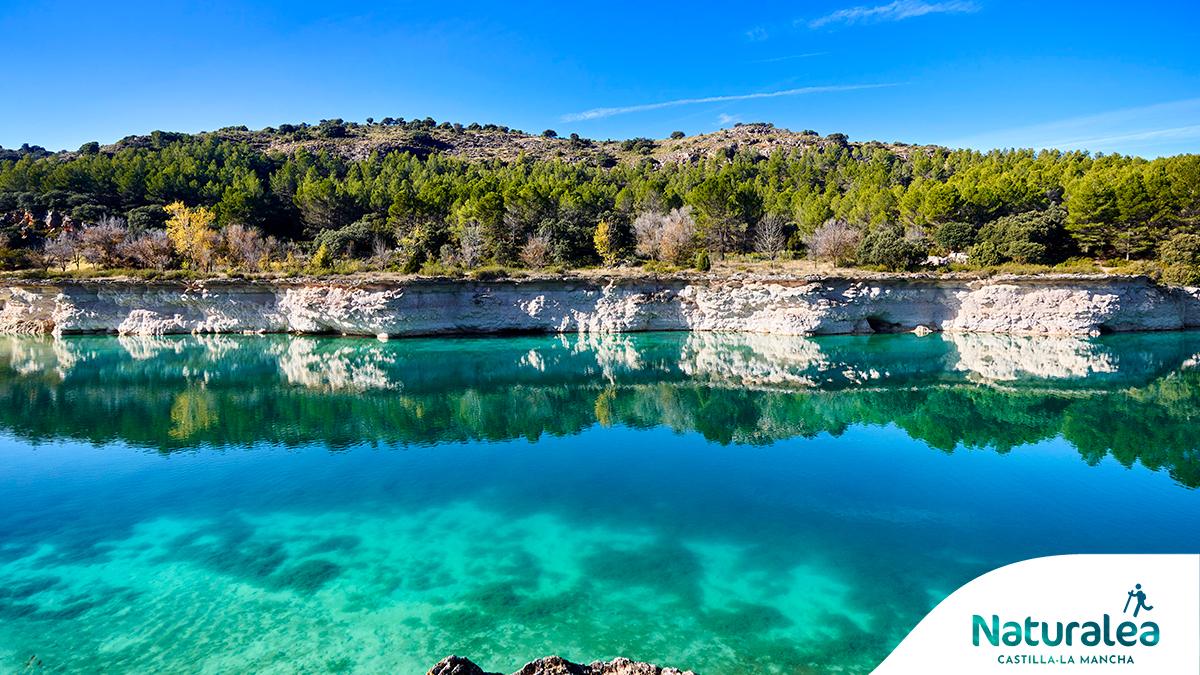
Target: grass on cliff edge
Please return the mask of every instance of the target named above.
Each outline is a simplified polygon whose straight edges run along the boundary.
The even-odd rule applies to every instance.
[[[422,278],[487,280],[508,279],[551,279],[701,277],[721,278],[736,275],[775,277],[902,278],[984,278],[999,275],[1081,274],[1145,275],[1157,280],[1163,279],[1161,266],[1149,261],[1109,261],[1102,264],[1092,260],[1075,259],[1052,266],[1009,263],[990,267],[955,265],[906,273],[885,272],[881,269],[840,267],[808,260],[766,260],[745,256],[731,257],[721,260],[713,260],[711,272],[701,273],[689,268],[654,262],[611,267],[567,268],[556,266],[534,269],[500,266],[482,266],[470,270],[437,264],[426,265],[419,273],[407,274],[395,269],[372,267],[361,261],[337,261],[331,270],[315,270],[306,266],[275,264],[269,270],[254,272],[220,269],[207,272],[192,270],[162,270],[101,268],[87,264],[62,270],[21,270],[0,272],[0,278],[38,280],[97,280],[130,279],[170,281],[176,280],[231,279],[279,280],[297,278],[323,278],[357,280],[398,280]]]

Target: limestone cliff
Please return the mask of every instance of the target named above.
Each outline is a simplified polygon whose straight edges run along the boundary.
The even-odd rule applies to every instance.
[[[728,278],[587,278],[481,281],[443,280],[313,280],[168,282],[122,281],[9,282],[0,287],[0,332],[61,334],[107,332],[129,335],[192,333],[289,332],[384,336],[491,333],[512,331],[591,334],[657,330],[678,330],[810,335],[919,330],[1016,334],[1091,335],[1111,331],[1169,330],[1200,326],[1200,289],[1163,287],[1143,277],[1083,276],[999,277],[983,280],[921,277],[837,278],[766,278],[736,275]]]

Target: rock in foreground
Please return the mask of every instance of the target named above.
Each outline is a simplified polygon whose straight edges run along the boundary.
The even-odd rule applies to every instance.
[[[555,655],[530,662],[511,675],[694,675],[693,671],[683,671],[673,668],[665,668],[650,664],[619,658],[607,662],[597,661],[590,664],[576,664]],[[501,675],[497,673],[488,673],[465,657],[451,656],[444,659],[428,671],[428,675]]]

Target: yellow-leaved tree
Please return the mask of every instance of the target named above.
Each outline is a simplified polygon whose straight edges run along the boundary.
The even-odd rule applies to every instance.
[[[204,272],[211,271],[220,238],[214,226],[215,214],[212,210],[204,207],[190,208],[178,201],[164,207],[169,216],[166,225],[167,236],[176,251],[188,264],[191,269]]]

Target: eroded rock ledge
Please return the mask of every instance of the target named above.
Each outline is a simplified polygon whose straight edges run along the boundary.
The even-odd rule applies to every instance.
[[[557,656],[550,656],[529,663],[511,675],[694,675],[693,671],[683,671],[673,668],[664,668],[651,664],[631,661],[623,658],[618,658],[608,662],[597,661],[590,664],[580,664],[571,662]],[[498,673],[487,673],[468,659],[456,656],[451,656],[444,659],[428,671],[427,675],[502,675]]]
[[[511,332],[606,333],[657,330],[680,330],[808,335],[910,331],[936,331],[1023,334],[1090,335],[1114,331],[1169,330],[1200,326],[1200,289],[1159,286],[1143,276],[1053,276],[964,279],[927,277],[835,278],[768,278],[737,275],[725,278],[585,278],[483,281],[441,280],[321,280],[162,282],[127,280],[48,282],[11,282],[0,284],[0,333],[110,333],[126,335],[271,332],[398,336]]]

